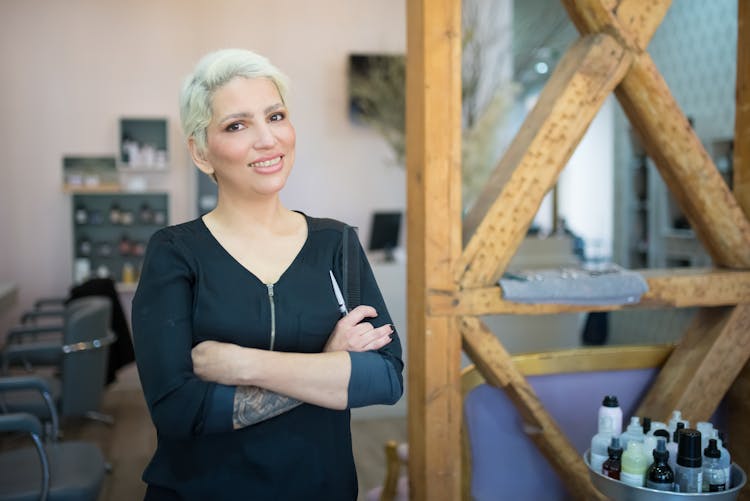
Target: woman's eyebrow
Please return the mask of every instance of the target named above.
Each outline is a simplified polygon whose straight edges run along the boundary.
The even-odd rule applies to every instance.
[[[219,123],[223,123],[227,121],[242,118],[252,119],[254,116],[254,114],[249,112],[240,112],[227,115],[222,118]],[[280,102],[272,105],[264,109],[264,115],[280,109],[284,109],[284,104]]]

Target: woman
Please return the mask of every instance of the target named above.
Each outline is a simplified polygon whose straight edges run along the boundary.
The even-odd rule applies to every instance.
[[[342,236],[351,229],[336,221],[314,218],[285,208],[278,197],[292,169],[295,151],[295,134],[285,102],[285,78],[262,56],[243,50],[224,50],[206,55],[186,81],[181,94],[181,118],[191,156],[198,168],[218,182],[218,207],[201,218],[158,231],[150,240],[133,306],[133,328],[138,369],[158,439],[157,449],[142,478],[148,485],[146,499],[354,500],[358,494],[351,445],[349,408],[375,404],[393,404],[400,398],[403,386],[400,344],[375,280],[356,237],[347,240],[358,248],[361,304],[342,316],[332,281],[343,289]]]

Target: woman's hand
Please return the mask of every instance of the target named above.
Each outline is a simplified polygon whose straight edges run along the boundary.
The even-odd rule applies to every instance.
[[[234,344],[211,341],[204,341],[195,346],[191,352],[194,373],[203,380],[229,385],[239,384],[239,377],[247,364],[250,350]]]
[[[360,305],[338,321],[324,348],[323,352],[345,351],[360,352],[380,349],[391,341],[390,336],[393,332],[393,328],[389,323],[375,329],[370,322],[362,322],[366,318],[377,317],[377,312],[372,306]]]

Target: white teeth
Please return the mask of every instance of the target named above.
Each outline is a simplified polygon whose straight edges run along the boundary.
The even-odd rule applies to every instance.
[[[276,164],[280,162],[281,158],[280,156],[273,159],[265,161],[255,162],[249,164],[249,167],[253,168],[256,167],[268,167]]]

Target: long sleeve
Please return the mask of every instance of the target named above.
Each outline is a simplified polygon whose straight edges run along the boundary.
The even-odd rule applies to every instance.
[[[138,288],[133,301],[132,321],[138,370],[152,419],[160,435],[176,438],[185,438],[206,433],[231,430],[233,397],[235,388],[202,381],[193,372],[191,350],[193,346],[192,325],[194,266],[184,246],[166,229],[153,235],[148,247]]]
[[[396,403],[403,394],[403,367],[401,343],[394,325],[393,340],[378,351],[358,352],[350,352],[351,374],[348,389],[348,408],[354,408],[380,404],[391,405]],[[364,251],[355,233],[349,241],[358,246],[359,256],[359,271],[361,304],[373,306],[378,313],[378,317],[369,320],[376,327],[392,323],[389,313]]]

